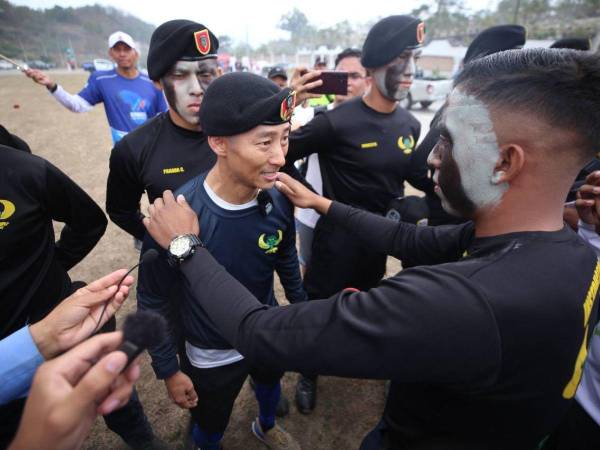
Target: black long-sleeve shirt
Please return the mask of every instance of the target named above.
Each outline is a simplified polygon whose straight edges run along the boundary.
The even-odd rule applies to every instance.
[[[594,253],[567,227],[555,232],[523,232],[476,239],[472,223],[440,227],[418,227],[389,220],[334,202],[328,216],[374,247],[421,265],[401,272],[365,293],[345,292],[325,300],[276,308],[261,305],[220,267],[206,250],[201,250],[181,267],[188,288],[222,333],[251,363],[275,368],[341,376],[388,379],[393,381],[384,416],[393,444],[401,449],[442,449],[532,449],[559,421],[569,405],[579,381],[581,360],[591,331],[588,320],[596,315],[600,265]]]
[[[420,134],[420,124],[408,111],[398,107],[391,113],[380,113],[368,107],[360,97],[346,101],[332,110],[316,114],[311,121],[290,135],[290,143],[284,170],[293,174],[293,162],[313,153],[318,153],[323,183],[323,193],[326,197],[370,211],[384,214],[393,198],[403,196],[405,180],[418,189],[429,190],[434,187],[427,177],[427,168],[415,166],[412,162],[412,155]]]
[[[70,282],[67,272],[87,255],[101,238],[107,226],[107,220],[101,209],[82,189],[60,170],[42,158],[8,147],[0,146],[0,338],[20,328],[28,322],[39,320],[69,292]],[[57,242],[54,237],[53,220],[66,223]]]
[[[112,150],[110,160],[110,170],[107,183],[106,209],[111,220],[121,228],[138,239],[143,240],[145,229],[142,222],[144,216],[139,210],[139,202],[145,191],[151,203],[167,189],[174,191],[190,179],[212,168],[216,160],[216,156],[209,146],[206,137],[202,132],[187,130],[174,125],[167,112],[152,118],[120,140]]]

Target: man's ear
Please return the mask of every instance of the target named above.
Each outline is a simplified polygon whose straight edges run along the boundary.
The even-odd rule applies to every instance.
[[[219,76],[223,75],[223,70],[221,66],[217,66],[217,77],[221,77]]]
[[[493,184],[509,183],[519,175],[525,162],[525,153],[523,148],[517,144],[507,144],[500,147],[500,156],[495,166],[492,181]]]
[[[226,158],[227,156],[227,138],[219,136],[208,136],[208,143],[211,148],[215,154],[219,157]]]

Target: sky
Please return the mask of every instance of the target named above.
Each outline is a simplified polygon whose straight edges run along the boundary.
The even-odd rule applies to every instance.
[[[11,3],[37,9],[51,8],[56,5],[63,7],[77,7],[86,5],[97,4],[114,7],[137,17],[146,22],[156,25],[171,19],[187,19],[199,22],[207,26],[217,35],[228,35],[239,42],[247,42],[254,47],[274,39],[287,37],[289,34],[277,28],[281,16],[295,8],[300,9],[314,26],[321,28],[346,20],[352,23],[364,23],[372,19],[394,14],[405,14],[424,3],[437,3],[430,0],[342,0],[214,0],[210,1],[178,0],[155,1],[141,0],[53,0],[9,0]],[[494,0],[465,0],[465,5],[472,11],[492,8],[498,1]]]

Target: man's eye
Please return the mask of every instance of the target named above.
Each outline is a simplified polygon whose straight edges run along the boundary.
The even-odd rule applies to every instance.
[[[259,142],[259,145],[264,147],[268,147],[269,146],[271,142],[270,140],[265,140],[267,141],[263,141]]]

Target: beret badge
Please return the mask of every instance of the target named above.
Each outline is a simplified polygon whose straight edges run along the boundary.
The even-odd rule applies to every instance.
[[[196,46],[200,54],[207,55],[210,51],[211,46],[209,33],[208,29],[204,29],[193,33],[194,38]]]
[[[281,104],[280,111],[280,116],[283,121],[288,121],[291,119],[296,102],[296,92],[292,90],[289,95],[284,98]]]
[[[424,22],[420,22],[417,27],[416,30],[416,39],[418,44],[422,44],[424,42],[425,38],[425,32],[426,32],[425,28],[425,24]]]

